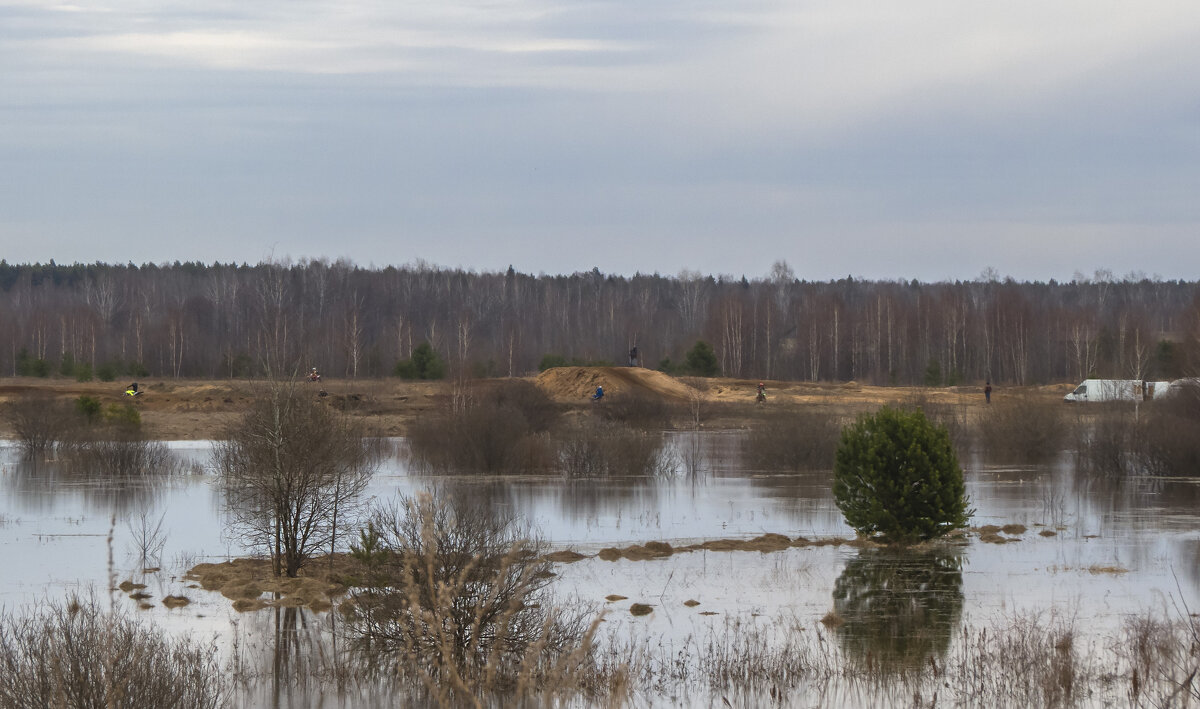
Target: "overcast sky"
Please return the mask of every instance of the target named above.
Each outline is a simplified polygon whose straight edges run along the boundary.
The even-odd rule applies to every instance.
[[[0,0],[0,256],[10,261],[250,261],[325,257],[378,266],[423,260],[443,266],[555,273],[589,270],[763,276],[781,258],[802,278],[973,279],[988,267],[1019,279],[1065,279],[1097,270],[1196,279],[1200,271],[1200,1],[1035,0],[640,1],[278,0],[103,0],[78,4],[33,0]]]

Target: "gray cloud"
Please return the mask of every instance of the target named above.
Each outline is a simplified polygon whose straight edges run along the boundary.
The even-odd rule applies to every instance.
[[[257,260],[267,255],[330,256],[377,264],[425,260],[450,265],[555,272],[600,266],[603,270],[759,274],[785,257],[802,277],[971,278],[988,265],[1022,278],[1061,278],[1100,267],[1196,278],[1199,169],[1195,67],[1200,63],[1200,5],[1165,2],[1144,4],[915,2],[887,10],[859,0],[835,4],[725,3],[205,3],[112,3],[99,9],[8,0],[0,15],[0,226],[5,258],[11,260]]]

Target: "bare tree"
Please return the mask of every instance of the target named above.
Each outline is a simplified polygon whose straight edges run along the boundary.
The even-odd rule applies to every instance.
[[[356,502],[369,481],[376,459],[363,439],[363,431],[359,425],[328,407],[291,381],[269,383],[250,411],[230,432],[227,439],[214,444],[214,461],[226,490],[226,506],[239,540],[246,546],[269,550],[275,574],[293,577],[317,549],[335,545],[339,522],[344,524],[347,508]]]

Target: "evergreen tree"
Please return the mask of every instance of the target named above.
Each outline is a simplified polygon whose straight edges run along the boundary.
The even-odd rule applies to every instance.
[[[969,509],[962,472],[945,428],[930,423],[921,411],[908,412],[885,407],[874,414],[864,414],[853,424],[844,429],[835,459],[833,492],[836,503],[850,526],[863,535],[881,535],[889,540],[906,542],[933,538],[965,526],[973,510]]]
[[[692,348],[687,352],[685,357],[686,367],[691,375],[703,377],[710,377],[717,376],[719,369],[716,356],[711,345],[699,339]]]
[[[437,354],[427,342],[423,342],[414,349],[409,359],[398,362],[393,371],[394,375],[404,379],[438,380],[445,377],[445,364]]]

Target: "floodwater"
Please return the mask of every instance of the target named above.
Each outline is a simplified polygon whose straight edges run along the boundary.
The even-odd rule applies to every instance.
[[[834,545],[798,547],[772,553],[696,551],[650,561],[590,559],[556,566],[555,594],[607,611],[604,634],[653,639],[669,650],[727,631],[732,621],[793,617],[816,633],[827,632],[818,622],[833,610],[845,623],[836,630],[846,650],[904,662],[947,651],[956,627],[1022,611],[1069,613],[1088,632],[1116,631],[1125,617],[1149,610],[1173,613],[1200,608],[1200,479],[1138,479],[1117,484],[1082,478],[1066,455],[1052,465],[1013,467],[974,457],[963,463],[976,526],[1024,524],[1026,532],[1003,535],[1009,543],[986,543],[975,533],[933,552],[917,554]],[[210,449],[205,441],[168,444],[187,472],[156,480],[105,481],[66,473],[50,463],[34,467],[20,462],[13,447],[0,444],[0,605],[9,613],[38,601],[80,591],[138,613],[170,632],[217,639],[224,647],[235,636],[243,652],[269,648],[282,615],[273,609],[239,615],[220,594],[190,587],[181,577],[194,563],[238,557],[244,551],[225,535],[220,491],[204,468]],[[746,470],[739,462],[737,434],[671,434],[677,473],[656,479],[578,480],[535,476],[494,479],[413,475],[399,458],[386,460],[367,492],[378,501],[436,486],[462,491],[480,504],[505,509],[523,519],[553,546],[591,554],[603,548],[660,540],[679,546],[711,539],[748,539],[768,532],[817,539],[853,536],[830,497],[830,472],[777,474]],[[138,611],[127,595],[103,590],[125,580],[147,584],[151,608]],[[247,700],[264,706],[300,702],[261,686]],[[287,609],[293,626],[321,628],[327,615]],[[167,594],[188,596],[193,604],[173,610],[157,604]],[[626,611],[634,602],[653,605],[653,613],[635,618]],[[677,695],[644,702],[670,705],[681,700]],[[710,697],[686,701],[720,705]],[[627,600],[606,602],[611,593]]]

